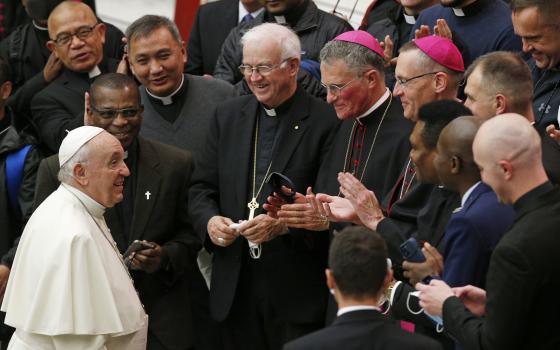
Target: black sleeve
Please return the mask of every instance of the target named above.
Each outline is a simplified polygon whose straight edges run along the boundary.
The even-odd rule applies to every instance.
[[[57,173],[50,167],[48,160],[51,158],[48,158],[41,161],[38,168],[36,179],[35,191],[34,195],[33,206],[33,211],[52,193],[57,189],[60,183],[57,178]]]
[[[200,9],[199,9],[189,35],[189,39],[187,49],[188,56],[185,71],[186,73],[196,75],[203,75],[203,62],[200,33],[199,27],[200,17]]]
[[[240,40],[240,35],[239,26],[231,30],[231,31],[225,40],[222,47],[221,53],[216,64],[213,77],[224,80],[234,85],[244,79],[238,68],[242,61],[242,54]],[[241,92],[241,89],[237,90]]]

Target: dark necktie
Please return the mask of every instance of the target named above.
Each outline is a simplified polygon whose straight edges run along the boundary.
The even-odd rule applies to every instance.
[[[253,20],[253,16],[249,13],[247,14],[242,18],[241,23],[244,23],[249,22]]]

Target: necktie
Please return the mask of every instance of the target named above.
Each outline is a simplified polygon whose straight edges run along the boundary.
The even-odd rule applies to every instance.
[[[253,16],[249,13],[247,14],[242,18],[241,23],[244,23],[249,22],[253,20]]]

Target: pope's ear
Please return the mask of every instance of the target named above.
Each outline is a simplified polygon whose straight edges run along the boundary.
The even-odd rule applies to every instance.
[[[74,180],[83,186],[87,185],[88,181],[86,174],[86,169],[83,164],[79,163],[77,163],[74,167],[72,173]]]

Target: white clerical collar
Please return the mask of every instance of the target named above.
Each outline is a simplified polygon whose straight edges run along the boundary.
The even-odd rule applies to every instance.
[[[267,108],[263,106],[263,108],[267,116],[274,117],[278,116],[277,115],[277,113],[275,109],[274,108],[270,109],[267,109]]]
[[[376,101],[368,110],[356,118],[361,125],[361,121],[360,119],[371,114],[374,111],[380,106],[390,97],[391,93],[389,89],[387,88],[385,93],[383,94],[381,98]]]
[[[239,0],[238,7],[238,23],[240,23],[243,19],[245,15],[250,14]],[[262,7],[257,10],[250,13],[253,18],[256,18],[260,13],[264,11],[264,7]]]
[[[180,84],[178,88],[173,92],[169,95],[163,97],[157,96],[153,94],[146,88],[146,92],[152,97],[161,101],[163,105],[169,105],[173,103],[173,101],[172,97],[178,93],[181,89],[183,85],[184,81],[184,75],[182,75],[182,79]]]
[[[105,207],[100,204],[89,196],[78,189],[68,184],[61,183],[61,187],[62,186],[77,197],[84,205],[90,214],[95,217],[101,219],[105,211]]]
[[[464,13],[463,9],[459,8],[452,8],[453,11],[455,15],[459,17],[464,17],[465,15],[465,11]]]
[[[281,24],[286,24],[287,22],[286,18],[284,17],[286,16],[274,16],[274,18],[276,22],[276,23]]]
[[[340,308],[337,313],[337,317],[350,312],[366,310],[375,311],[373,310],[381,312],[381,308],[370,305],[354,305],[356,306],[351,306]]]
[[[478,181],[478,182],[471,186],[465,193],[462,197],[461,200],[461,206],[462,208],[465,204],[469,197],[476,188],[479,184],[480,186],[481,181]]]
[[[403,11],[404,18],[406,23],[414,25],[416,22],[416,18],[414,16],[410,15],[408,15],[404,12]]]
[[[45,27],[41,26],[34,21],[36,20],[33,20],[32,23],[35,28],[42,31],[48,31],[48,27]]]
[[[89,79],[94,78],[102,74],[102,73],[98,66],[96,65],[93,69],[88,72]]]

